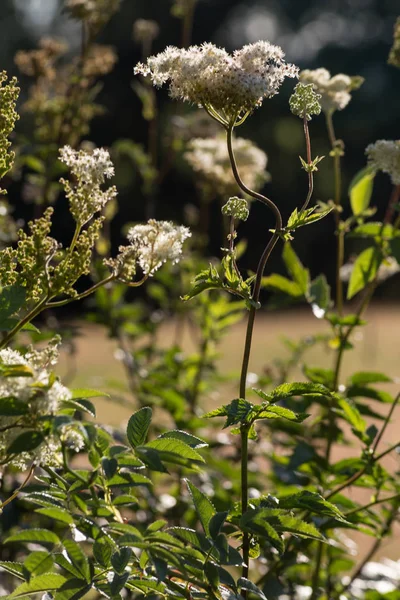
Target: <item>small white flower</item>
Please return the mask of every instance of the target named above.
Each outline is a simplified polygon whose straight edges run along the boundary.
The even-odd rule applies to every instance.
[[[363,79],[359,77],[353,77],[343,74],[338,74],[332,77],[329,71],[324,68],[320,68],[313,70],[304,70],[300,72],[299,78],[302,83],[313,84],[315,91],[322,97],[318,99],[323,111],[328,112],[344,109],[351,100],[351,91],[358,88],[362,84]]]
[[[226,125],[235,123],[243,116],[262,104],[263,100],[277,94],[280,87],[286,77],[298,77],[298,68],[293,65],[285,63],[282,49],[264,40],[245,46],[231,54],[211,43],[205,43],[200,46],[192,46],[187,49],[181,49],[171,46],[167,47],[165,51],[149,58],[145,64],[138,63],[134,73],[150,76],[154,85],[161,86],[169,82],[169,89],[172,97],[203,106],[210,112],[216,112],[220,120]]]
[[[189,229],[183,226],[177,226],[170,222],[151,219],[147,224],[136,225],[129,230],[128,235],[129,240],[136,251],[138,263],[146,275],[151,275],[161,267],[161,265],[167,261],[171,261],[173,264],[179,262],[182,252],[182,247],[185,240],[191,236]]]
[[[376,170],[382,171],[388,174],[391,178],[393,185],[400,185],[400,140],[393,141],[389,140],[379,140],[367,146],[366,151],[369,165]]]

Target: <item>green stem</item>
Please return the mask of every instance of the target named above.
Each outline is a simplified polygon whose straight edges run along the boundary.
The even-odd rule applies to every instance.
[[[400,493],[395,494],[389,497],[383,498],[382,498],[372,501],[366,505],[363,506],[358,508],[352,509],[352,510],[345,513],[344,514],[345,517],[348,517],[359,512],[366,510],[374,506],[388,502],[394,501],[400,499]]]
[[[6,347],[13,338],[21,329],[38,315],[45,308],[48,297],[49,296],[45,296],[19,323],[4,337],[0,344],[0,349]]]
[[[227,145],[232,169],[236,182],[243,191],[250,196],[260,201],[273,211],[275,218],[275,231],[268,243],[260,259],[257,269],[255,282],[252,297],[252,304],[249,313],[241,372],[239,393],[241,398],[245,399],[246,395],[246,382],[250,357],[255,318],[256,307],[259,301],[262,278],[266,264],[279,238],[279,232],[282,228],[282,219],[281,214],[277,206],[268,198],[248,188],[243,182],[238,171],[233,149],[233,124],[227,128]],[[241,427],[241,506],[242,514],[247,511],[248,503],[248,437],[249,425],[243,423]],[[249,571],[249,537],[247,533],[243,531],[243,544],[242,548],[243,560],[242,576],[247,578]],[[247,591],[242,589],[242,596],[246,600],[247,596]]]
[[[320,574],[322,563],[324,551],[324,544],[319,542],[317,549],[317,553],[315,569],[313,574],[312,585],[312,594],[309,600],[315,600],[318,596],[318,592],[320,580]]]
[[[4,501],[5,502],[0,503],[0,514],[1,514],[5,506],[12,502],[18,495],[23,488],[27,485],[31,478],[36,467],[36,463],[33,463],[30,468],[27,476],[21,485],[15,490],[11,496]]]
[[[115,275],[111,274],[110,276],[99,282],[84,292],[76,296],[63,300],[52,302],[48,302],[44,308],[50,308],[61,307],[70,303],[76,301],[83,299],[88,296],[94,292],[99,288],[115,279]]]
[[[309,166],[312,162],[311,149],[311,144],[309,132],[308,123],[306,116],[304,116],[303,121],[303,127],[305,136],[306,146],[306,152],[307,162]],[[314,185],[313,176],[313,172],[310,170],[308,173],[308,193],[305,201],[300,211],[303,212],[307,207],[311,199],[313,192]]]
[[[341,174],[341,163],[339,151],[339,143],[336,137],[332,117],[332,111],[326,114],[326,122],[329,139],[334,156],[334,201],[336,210],[334,211],[337,240],[337,253],[336,276],[336,307],[339,315],[343,315],[343,284],[340,275],[340,270],[343,265],[344,259],[344,236],[340,226],[341,224],[340,216],[342,179]]]

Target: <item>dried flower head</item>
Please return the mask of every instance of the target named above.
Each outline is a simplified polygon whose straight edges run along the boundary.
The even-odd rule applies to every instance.
[[[20,90],[17,86],[17,80],[13,77],[9,82],[6,72],[2,71],[0,74],[0,179],[11,169],[14,161],[14,153],[9,151],[11,143],[8,138],[14,129],[16,121],[19,117],[15,109]],[[0,188],[0,194],[4,192]]]
[[[139,43],[150,43],[156,39],[159,34],[160,29],[158,23],[153,20],[142,19],[138,19],[134,22],[133,29],[133,36],[135,41]]]
[[[388,57],[388,63],[392,65],[400,68],[400,17],[398,17],[395,24],[394,29],[394,35],[393,44]]]
[[[249,213],[248,202],[244,199],[235,196],[230,198],[225,205],[221,209],[222,214],[244,221],[248,220]]]
[[[41,351],[30,350],[27,354],[23,355],[19,352],[8,348],[0,351],[0,397],[5,398],[13,398],[15,405],[18,409],[16,416],[1,416],[2,435],[0,442],[0,457],[2,461],[9,459],[9,464],[21,469],[26,469],[33,460],[37,464],[56,465],[61,463],[61,445],[58,433],[62,434],[63,442],[79,451],[84,445],[84,438],[71,423],[68,428],[64,427],[59,433],[51,427],[52,419],[60,409],[63,402],[71,399],[71,392],[57,380],[48,368],[56,364],[58,357],[57,346],[60,338],[55,338],[48,347]],[[17,451],[18,445],[16,441],[22,434],[27,435],[31,434],[31,442],[33,446],[29,451]]]
[[[118,10],[120,5],[120,0],[66,0],[65,7],[72,17],[86,22],[92,31],[92,33],[97,33],[110,19]]]
[[[393,141],[391,140],[379,140],[372,144],[368,145],[365,151],[367,155],[369,165],[376,170],[382,171],[388,174],[391,178],[393,185],[400,185],[400,140]]]
[[[321,106],[319,102],[321,95],[314,90],[313,84],[304,84],[299,82],[296,86],[293,93],[290,98],[289,103],[291,112],[295,115],[303,119],[306,118],[307,121],[311,120],[312,115],[319,115],[321,112]]]
[[[112,71],[118,59],[115,49],[111,46],[96,44],[90,45],[90,47],[82,66],[82,73],[84,77],[95,78],[106,75]]]
[[[221,196],[229,196],[237,193],[238,186],[233,175],[225,138],[223,135],[210,138],[203,138],[193,139],[188,145],[188,150],[184,156],[186,160],[192,168],[201,178],[201,183],[207,185]],[[249,140],[238,137],[233,139],[233,147],[239,171],[244,183],[251,189],[258,191],[269,178],[266,168],[267,164],[267,155]]]
[[[202,106],[215,118],[226,127],[240,124],[254,109],[262,104],[263,100],[277,94],[280,87],[286,77],[297,77],[298,69],[293,65],[285,63],[282,49],[265,41],[261,41],[245,46],[231,54],[211,43],[205,43],[200,46],[192,46],[187,49],[181,49],[170,46],[164,52],[148,58],[146,64],[139,63],[135,69],[135,73],[150,76],[154,85],[161,86],[169,82],[170,96]]]
[[[180,260],[184,241],[192,236],[189,229],[183,226],[178,226],[166,221],[158,221],[151,219],[145,224],[134,225],[128,232],[128,238],[136,253],[137,261],[143,271],[146,275],[151,275],[160,268],[162,264],[168,261],[176,264]]]
[[[39,42],[39,48],[27,51],[18,51],[15,56],[14,61],[21,72],[31,77],[53,80],[56,76],[54,65],[57,59],[64,54],[65,54],[68,48],[64,42],[51,38],[42,38]]]
[[[69,146],[64,146],[60,151],[60,160],[69,167],[71,174],[76,178],[76,183],[72,184],[64,179],[60,180],[64,187],[66,195],[69,200],[71,213],[78,224],[83,225],[89,221],[95,213],[101,210],[108,202],[116,197],[117,193],[115,186],[111,187],[106,190],[102,190],[101,186],[105,181],[106,178],[111,178],[114,174],[114,168],[108,151],[102,148],[93,150],[92,152],[83,150],[75,151]]]
[[[319,100],[323,111],[327,113],[332,111],[344,109],[351,100],[351,96],[350,92],[360,87],[363,82],[363,78],[356,76],[350,76],[343,74],[338,74],[332,77],[329,71],[324,68],[320,68],[315,70],[305,70],[300,72],[299,78],[302,83],[312,84],[315,90],[321,97]]]

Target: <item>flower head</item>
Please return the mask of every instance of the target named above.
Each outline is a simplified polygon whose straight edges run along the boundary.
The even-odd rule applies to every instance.
[[[70,210],[77,223],[82,225],[88,222],[96,212],[100,211],[109,201],[116,197],[117,192],[115,186],[102,191],[101,186],[107,178],[114,176],[114,168],[108,151],[102,148],[96,148],[92,152],[83,150],[75,151],[69,146],[64,146],[60,151],[60,160],[69,167],[71,174],[76,178],[76,184],[72,184],[64,179],[60,179],[70,203]]]
[[[156,21],[152,20],[142,19],[138,19],[134,22],[133,29],[133,36],[136,42],[141,43],[148,42],[152,42],[159,34],[160,28]]]
[[[312,84],[315,91],[322,97],[319,99],[323,112],[329,112],[344,109],[351,100],[351,91],[359,88],[363,82],[363,78],[357,76],[353,77],[343,74],[338,74],[332,77],[329,71],[324,68],[319,68],[315,70],[305,70],[300,72],[299,78],[302,83]]]
[[[382,171],[390,175],[393,185],[400,185],[400,140],[393,141],[391,140],[379,140],[372,144],[368,145],[365,151],[367,155],[369,165],[376,170]]]
[[[231,197],[227,202],[222,208],[221,210],[224,215],[232,217],[244,221],[248,220],[249,212],[248,204],[246,200],[238,197]]]
[[[297,77],[298,68],[293,65],[285,63],[282,49],[265,41],[261,41],[247,45],[231,54],[211,43],[205,43],[200,46],[192,46],[187,49],[180,49],[170,46],[164,52],[148,58],[146,64],[139,63],[135,69],[135,73],[150,76],[154,85],[159,86],[169,83],[169,89],[172,97],[203,106],[209,113],[226,126],[237,124],[249,113],[262,104],[263,100],[277,94],[280,87],[286,77]]]
[[[182,252],[182,247],[185,240],[191,236],[189,229],[183,226],[179,226],[167,221],[158,221],[151,219],[145,224],[134,225],[128,232],[128,238],[136,252],[137,257],[137,261],[146,275],[151,275],[160,268],[162,264],[168,261],[175,263],[179,262]]]
[[[314,90],[313,84],[304,84],[299,82],[296,86],[292,95],[289,101],[290,109],[293,114],[303,119],[311,120],[312,115],[319,115],[321,112],[321,106],[319,102],[321,95]]]
[[[201,178],[203,182],[222,196],[236,195],[238,186],[233,175],[225,138],[223,135],[210,138],[201,138],[193,139],[188,145],[188,150],[184,156],[186,160],[192,168]],[[239,171],[243,180],[248,187],[258,191],[269,178],[266,168],[267,164],[267,155],[249,140],[237,137],[233,141],[233,147]]]
[[[0,351],[0,364],[2,368],[0,378],[0,398],[14,398],[18,411],[17,416],[1,416],[1,424],[4,429],[0,442],[0,456],[2,460],[9,454],[11,455],[9,463],[24,470],[32,460],[39,464],[57,465],[61,460],[60,449],[60,440],[56,431],[49,430],[49,424],[60,409],[62,403],[71,399],[71,392],[54,377],[48,368],[55,364],[58,357],[57,346],[60,338],[55,338],[51,344],[43,350],[39,351],[30,350],[27,354],[23,355],[19,352],[8,348]],[[20,452],[8,450],[19,436],[28,430],[36,435],[37,445],[30,450]],[[62,428],[63,441],[78,450],[84,446],[84,440],[72,424]]]

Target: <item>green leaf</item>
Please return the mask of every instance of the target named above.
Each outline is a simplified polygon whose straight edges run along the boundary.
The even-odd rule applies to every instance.
[[[67,553],[67,554],[73,565],[78,571],[83,578],[89,583],[91,578],[90,573],[89,561],[80,544],[74,541],[69,539],[63,540],[63,545]]]
[[[349,385],[358,386],[363,386],[367,384],[374,383],[389,383],[393,382],[393,379],[382,373],[378,372],[366,371],[367,372],[361,371],[362,372],[357,372],[352,375],[349,379]]]
[[[108,482],[108,487],[131,487],[141,485],[152,485],[152,481],[147,477],[141,474],[129,472],[125,472],[114,475]]]
[[[349,398],[360,397],[369,398],[380,402],[389,404],[393,403],[394,399],[392,395],[387,392],[374,389],[370,387],[357,385],[347,387],[346,394]]]
[[[129,547],[124,547],[118,551],[113,554],[111,559],[111,563],[113,567],[118,574],[123,574],[132,556],[132,551]]]
[[[361,237],[383,239],[392,239],[396,231],[392,225],[387,223],[377,222],[369,222],[358,226],[351,232],[350,237]]]
[[[308,382],[296,382],[292,383],[286,383],[277,387],[268,394],[272,402],[285,399],[290,397],[297,396],[312,395],[329,397],[332,394],[330,390],[321,384]],[[259,391],[253,390],[259,395]]]
[[[62,402],[60,409],[70,408],[87,413],[94,417],[96,416],[96,410],[92,402],[86,399],[82,399],[78,400],[66,400]]]
[[[285,407],[274,405],[269,405],[271,406],[261,407],[256,417],[257,420],[264,419],[270,419],[281,418],[298,423],[302,423],[309,415],[308,413],[297,413]]]
[[[337,507],[333,504],[324,499],[321,495],[315,492],[312,492],[305,490],[300,491],[300,492],[281,497],[279,499],[279,507],[283,509],[304,509],[324,516],[333,517],[340,520],[344,519],[343,515]]]
[[[247,421],[248,417],[252,414],[253,408],[253,404],[243,399],[239,398],[233,400],[230,404],[225,406],[226,413],[227,419],[224,425],[224,428]]]
[[[299,228],[310,224],[320,220],[329,214],[333,209],[333,207],[321,210],[322,209],[316,210],[320,207],[314,206],[299,212],[296,207],[289,217],[287,225],[285,229],[287,231],[293,231]],[[304,164],[308,167],[307,163]]]
[[[376,247],[369,247],[360,254],[354,264],[351,274],[347,294],[347,298],[350,299],[356,294],[366,287],[367,284],[374,280],[383,259],[382,252]]]
[[[85,399],[97,397],[109,397],[109,394],[106,393],[98,390],[86,388],[76,388],[71,390],[73,400]]]
[[[7,287],[0,288],[0,323],[2,323],[21,309],[25,302],[26,298],[26,293],[25,289],[21,286],[17,285],[5,286]]]
[[[312,304],[325,311],[328,309],[331,303],[331,292],[330,287],[327,282],[325,275],[322,274],[312,281],[307,294],[307,298],[308,302]]]
[[[173,430],[164,433],[159,436],[159,438],[171,438],[180,440],[190,447],[194,448],[198,448],[207,447],[208,443],[201,439],[193,435],[180,430]]]
[[[196,512],[204,530],[207,536],[210,537],[210,522],[212,518],[216,513],[215,507],[213,505],[206,495],[198,489],[188,480],[185,481],[187,485],[195,506]]]
[[[294,250],[289,242],[285,243],[282,256],[287,269],[293,278],[293,279],[299,286],[303,295],[306,295],[308,290],[309,284],[309,271],[303,266]]]
[[[20,563],[9,561],[0,561],[0,568],[7,572],[8,573],[20,579],[25,579],[23,565]]]
[[[16,542],[23,543],[35,543],[41,545],[45,547],[52,547],[60,543],[58,536],[53,532],[43,529],[29,529],[21,531],[8,537],[3,543],[12,543]]]
[[[262,278],[261,284],[263,288],[269,289],[277,292],[281,292],[295,298],[299,298],[303,296],[303,292],[301,287],[295,282],[285,277],[278,274],[274,274]]]
[[[113,544],[111,540],[106,536],[100,538],[95,540],[93,547],[93,555],[95,559],[102,567],[107,568],[111,565],[111,558],[113,551]]]
[[[243,577],[242,577],[238,580],[237,585],[238,589],[244,589],[253,594],[259,597],[263,600],[267,600],[266,596],[264,594],[261,589],[257,587],[254,583]]]
[[[312,368],[306,366],[302,369],[304,374],[312,383],[318,383],[323,385],[330,390],[333,386],[334,380],[334,373],[332,369]]]
[[[160,438],[160,437],[143,446],[146,448],[151,448],[158,451],[159,454],[162,461],[171,462],[177,464],[181,464],[180,459],[204,463],[205,459],[193,448],[192,448],[180,440],[171,438]]]
[[[30,553],[28,557],[25,560],[23,564],[24,569],[30,576],[35,575],[40,575],[48,572],[52,569],[54,562],[52,554],[47,552],[41,551],[35,551]]]
[[[127,428],[127,437],[130,444],[133,448],[142,445],[146,442],[147,437],[152,418],[152,409],[149,407],[143,407],[134,413],[129,420]]]
[[[0,323],[0,331],[11,331],[20,321],[19,319],[10,317],[5,319]],[[40,333],[40,330],[32,324],[30,323],[26,323],[21,329],[21,331],[28,331],[36,333]]]
[[[42,508],[35,511],[35,512],[46,516],[53,520],[57,520],[67,524],[74,524],[74,519],[67,510],[63,510],[56,508]]]
[[[61,587],[66,581],[65,577],[56,573],[46,573],[37,576],[29,581],[21,584],[9,595],[5,597],[5,599],[18,598],[35,594],[47,592],[53,592]]]
[[[325,539],[318,529],[312,524],[305,522],[303,519],[292,516],[279,509],[259,508],[261,509],[252,509],[246,512],[241,519],[241,523],[244,528],[257,534],[262,532],[266,524],[273,528],[276,533],[288,532],[301,537],[313,539],[321,541]]]
[[[11,455],[15,454],[19,454],[23,452],[29,452],[37,448],[44,440],[43,434],[37,431],[25,431],[14,439],[11,443],[7,449],[7,454]]]
[[[355,431],[362,433],[365,432],[366,426],[366,422],[365,422],[357,408],[353,402],[344,398],[339,398],[338,403],[343,412],[343,415],[346,421],[353,427]]]
[[[357,216],[364,212],[369,206],[372,194],[374,177],[375,177],[375,172],[369,165],[358,172],[352,180],[349,187],[350,204],[354,215]]]
[[[242,529],[265,539],[282,555],[285,549],[284,542],[281,535],[277,532],[267,520],[263,519],[257,519],[256,511],[252,510],[245,513],[240,520],[240,525]]]
[[[84,597],[91,589],[92,585],[88,583],[80,578],[72,578],[67,580],[57,591],[54,596],[54,600],[79,600]]]
[[[29,408],[28,404],[25,402],[16,398],[10,397],[4,397],[0,399],[0,416],[20,416],[25,414],[28,412]]]

